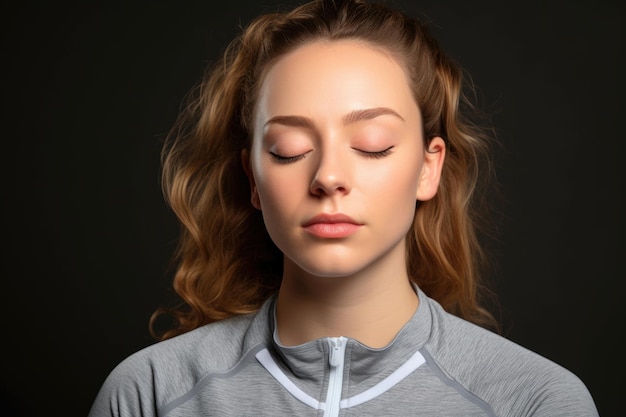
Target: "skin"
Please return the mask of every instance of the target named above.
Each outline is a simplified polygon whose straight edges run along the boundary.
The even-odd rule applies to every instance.
[[[253,140],[250,152],[243,152],[243,162],[250,181],[252,204],[261,211],[269,234],[284,256],[284,273],[277,303],[277,331],[282,344],[297,345],[320,337],[335,336],[352,337],[371,347],[386,346],[414,313],[419,303],[406,271],[405,237],[412,225],[417,200],[428,200],[436,194],[445,154],[445,146],[442,138],[433,138],[425,150],[420,111],[412,95],[405,72],[399,62],[382,50],[356,41],[313,42],[301,47],[278,60],[268,72],[263,82],[256,108]],[[340,237],[315,234],[304,226],[309,219],[321,214],[348,214],[357,225],[350,225],[346,236],[338,228]]]

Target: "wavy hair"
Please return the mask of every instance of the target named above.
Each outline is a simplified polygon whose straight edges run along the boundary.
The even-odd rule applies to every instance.
[[[228,45],[222,57],[208,68],[201,82],[189,95],[184,107],[166,139],[162,153],[162,182],[165,199],[180,221],[181,231],[174,259],[176,265],[173,287],[182,302],[173,307],[158,309],[151,318],[150,329],[156,339],[166,339],[214,321],[256,311],[267,298],[278,290],[282,274],[282,254],[273,243],[264,227],[262,216],[250,203],[250,189],[241,161],[242,150],[250,147],[254,108],[260,86],[268,70],[276,60],[302,45],[316,41],[359,40],[375,47],[383,48],[397,58],[408,74],[415,100],[422,113],[425,145],[436,135],[445,139],[447,151],[438,192],[430,201],[418,202],[412,229],[407,236],[407,265],[409,276],[426,293],[453,314],[485,327],[498,329],[497,321],[484,305],[491,292],[485,284],[485,271],[490,263],[481,239],[488,235],[484,201],[487,180],[493,176],[491,149],[492,135],[469,117],[477,111],[465,90],[473,91],[468,77],[442,50],[424,23],[384,4],[357,0],[314,0],[284,12],[267,13],[256,18]],[[164,313],[175,319],[166,331],[157,332],[155,323]]]

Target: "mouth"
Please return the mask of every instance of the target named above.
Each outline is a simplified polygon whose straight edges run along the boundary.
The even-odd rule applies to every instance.
[[[302,226],[305,231],[316,237],[333,239],[344,238],[356,233],[363,225],[345,214],[330,214],[324,213],[315,216],[307,221]]]

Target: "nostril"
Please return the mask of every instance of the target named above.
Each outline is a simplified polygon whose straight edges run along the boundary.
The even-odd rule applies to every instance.
[[[339,158],[338,153],[333,153],[324,155],[320,153],[317,169],[310,185],[311,192],[316,195],[332,195],[336,193],[344,194],[349,192],[350,188],[349,174],[347,168]]]
[[[343,194],[347,194],[350,188],[345,181],[330,180],[324,181],[320,181],[319,179],[315,179],[312,183],[310,189],[312,194],[320,196],[325,195],[332,195],[336,193]]]

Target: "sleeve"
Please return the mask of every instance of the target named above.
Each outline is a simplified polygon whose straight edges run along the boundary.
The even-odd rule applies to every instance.
[[[585,384],[574,374],[567,370],[565,370],[559,374],[558,378],[554,378],[535,390],[535,394],[529,400],[525,407],[528,412],[523,414],[532,417],[598,417],[599,413],[592,396]]]
[[[153,370],[149,363],[145,363],[135,356],[131,356],[122,362],[108,375],[96,396],[89,413],[87,417],[156,417],[157,415]]]

